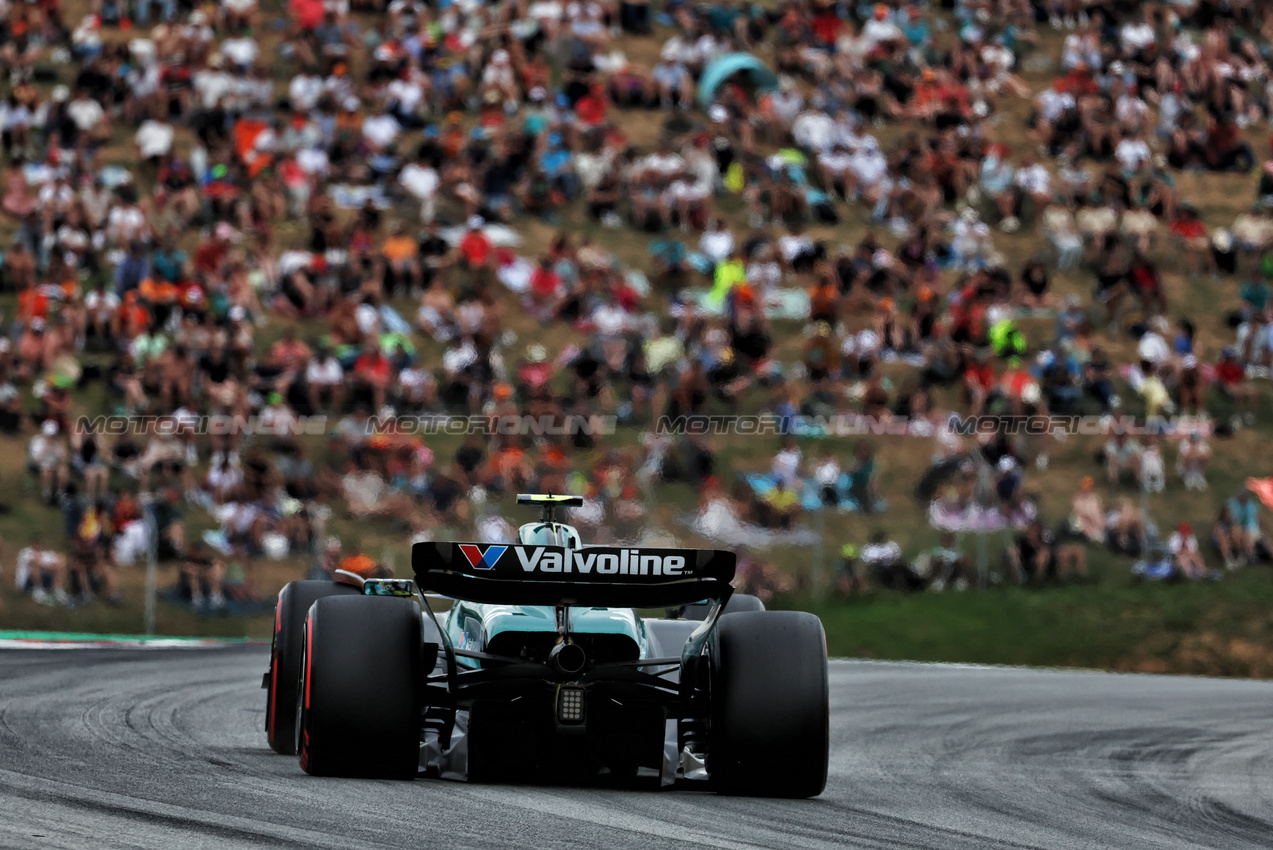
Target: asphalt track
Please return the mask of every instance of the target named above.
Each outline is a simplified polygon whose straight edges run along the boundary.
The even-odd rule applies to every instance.
[[[512,848],[744,847],[1015,848],[1268,848],[1273,846],[1273,683],[908,664],[832,662],[832,773],[826,793],[809,801],[737,800],[700,792],[471,785],[430,780],[402,783],[320,779],[303,776],[294,759],[269,752],[262,731],[264,693],[259,686],[268,651],[256,647],[171,651],[0,651],[0,847],[97,847]]]

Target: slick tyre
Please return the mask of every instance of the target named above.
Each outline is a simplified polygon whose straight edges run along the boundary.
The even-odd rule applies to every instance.
[[[756,612],[766,610],[764,604],[758,597],[749,594],[733,593],[726,603],[722,616],[739,613]],[[682,619],[702,621],[706,619],[710,605],[693,605],[686,608]]]
[[[715,789],[720,793],[751,796],[805,798],[820,795],[826,786],[829,751],[829,698],[825,636],[820,619],[806,612],[748,612],[721,618],[711,651],[710,722],[707,768]]]
[[[757,597],[753,595],[740,593],[733,593],[726,603],[722,616],[740,613],[761,612],[766,610],[764,603]]]
[[[277,602],[270,665],[266,681],[267,692],[266,729],[268,743],[275,752],[286,755],[296,755],[296,709],[298,688],[301,670],[302,636],[305,619],[310,607],[317,599],[337,595],[355,595],[360,592],[355,588],[330,581],[296,581],[288,584],[281,590]]]
[[[422,677],[421,610],[411,599],[360,596],[320,598],[310,610],[306,622],[299,707],[298,750],[302,769],[311,775],[397,779],[414,779],[419,765],[420,723],[420,698]]]

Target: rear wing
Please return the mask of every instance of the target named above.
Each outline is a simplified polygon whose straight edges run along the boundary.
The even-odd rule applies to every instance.
[[[564,507],[581,507],[585,501],[579,496],[543,494],[518,494],[516,501],[518,505],[534,505]]]
[[[737,560],[733,552],[710,550],[591,547],[575,549],[553,546],[423,542],[413,545],[412,562],[416,582],[423,591],[431,591],[448,597],[487,604],[562,605],[610,607],[675,607],[708,599],[721,601],[729,597]]]

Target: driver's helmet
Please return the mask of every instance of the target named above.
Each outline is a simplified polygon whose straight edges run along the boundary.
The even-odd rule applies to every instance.
[[[581,547],[581,539],[576,529],[566,524],[537,522],[523,525],[518,530],[518,543],[524,545],[534,545],[557,546],[575,549]]]
[[[380,571],[379,565],[375,560],[364,554],[359,554],[342,559],[333,574],[333,580],[339,583],[347,584],[357,587],[362,587],[366,580],[377,577]]]

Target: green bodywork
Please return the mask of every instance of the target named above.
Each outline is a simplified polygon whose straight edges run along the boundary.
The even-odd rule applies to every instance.
[[[555,609],[547,606],[497,605],[457,600],[445,617],[443,628],[453,648],[482,652],[494,637],[504,632],[535,633],[555,633],[557,629]],[[650,646],[643,620],[631,608],[571,607],[569,611],[569,626],[571,634],[602,634],[627,636],[635,642],[641,659],[650,657]],[[580,538],[576,528],[560,523],[535,522],[524,525],[518,531],[518,542],[527,545],[565,545],[570,548],[580,548]],[[471,667],[480,667],[480,661],[461,657],[458,663]]]
[[[491,639],[502,632],[537,633],[553,633],[557,630],[555,612],[552,607],[481,604],[457,600],[446,616],[443,627],[453,647],[482,652]],[[638,645],[641,659],[650,657],[650,647],[643,621],[632,609],[571,607],[569,611],[570,629],[573,634],[615,634],[628,636]],[[460,657],[458,663],[472,667],[480,667],[480,661]]]

